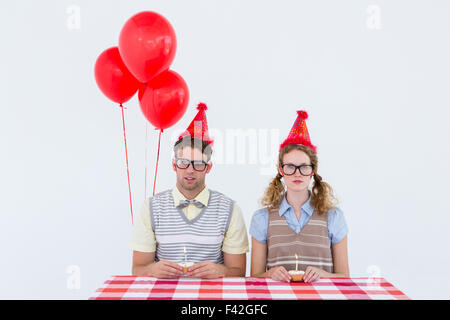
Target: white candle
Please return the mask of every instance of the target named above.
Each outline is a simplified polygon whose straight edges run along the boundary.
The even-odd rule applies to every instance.
[[[296,262],[296,271],[298,271],[298,256],[299,255],[295,254]]]
[[[184,246],[184,259],[186,263],[187,261],[187,253],[186,246]]]

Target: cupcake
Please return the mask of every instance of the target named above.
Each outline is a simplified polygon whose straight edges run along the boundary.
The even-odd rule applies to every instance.
[[[289,270],[288,272],[292,278],[291,281],[298,282],[303,280],[304,271]]]
[[[188,272],[188,268],[194,265],[194,263],[192,262],[181,262],[177,264],[183,267],[183,273],[187,273]]]

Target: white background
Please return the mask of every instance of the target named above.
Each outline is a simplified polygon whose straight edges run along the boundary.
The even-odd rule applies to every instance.
[[[196,113],[195,106],[200,101],[208,104],[207,118],[211,131],[218,136],[238,130],[274,130],[277,134],[275,148],[287,135],[300,108],[309,112],[308,126],[312,140],[319,150],[319,173],[335,190],[349,227],[349,257],[351,277],[382,276],[413,299],[450,299],[448,239],[450,204],[448,200],[449,163],[450,5],[448,1],[156,1],[9,1],[0,3],[0,102],[1,108],[0,299],[86,299],[111,275],[131,274],[131,253],[129,246],[131,223],[120,108],[101,94],[95,83],[93,71],[96,58],[106,48],[117,45],[120,30],[127,19],[137,12],[148,10],[159,12],[171,22],[177,34],[178,48],[172,68],[183,76],[189,86],[191,97],[188,110],[182,119],[162,135],[157,192],[174,186],[175,176],[169,165],[175,132],[185,129]],[[215,164],[207,179],[207,186],[231,196],[242,207],[247,227],[272,176],[267,174],[267,167],[275,173],[274,165],[233,160],[239,152],[230,139],[225,138],[216,145],[231,144],[225,150],[232,160]],[[147,194],[151,194],[158,133],[152,126],[148,127],[148,157],[145,165],[146,123],[135,96],[126,106],[125,114],[134,211],[136,216],[145,197],[144,172],[146,164],[149,172]]]

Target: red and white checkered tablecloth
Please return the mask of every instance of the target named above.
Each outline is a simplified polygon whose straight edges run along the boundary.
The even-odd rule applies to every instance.
[[[89,300],[120,299],[169,300],[250,300],[254,299],[261,300],[299,300],[303,299],[312,300],[342,299],[349,300],[367,300],[390,299],[409,300],[407,296],[383,278],[325,278],[312,283],[294,282],[288,283],[275,281],[271,279],[246,277],[240,278],[203,279],[193,278],[163,279],[148,277],[122,276],[113,276],[102,285]]]

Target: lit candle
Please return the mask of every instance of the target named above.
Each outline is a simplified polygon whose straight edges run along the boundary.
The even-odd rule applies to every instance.
[[[298,256],[299,255],[295,254],[296,262],[296,271],[298,271]]]
[[[187,253],[186,246],[184,246],[184,256],[185,264],[187,261]]]

